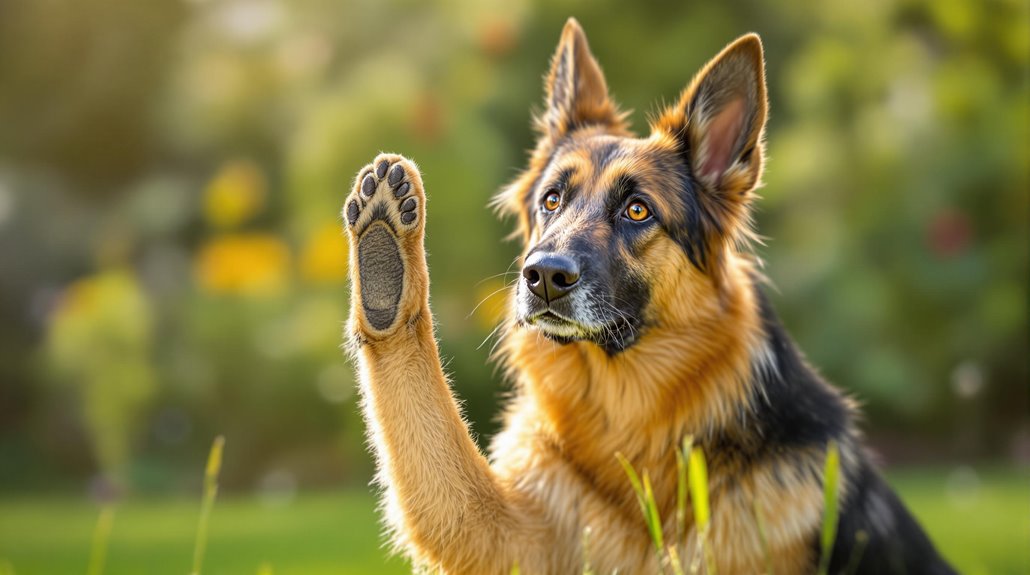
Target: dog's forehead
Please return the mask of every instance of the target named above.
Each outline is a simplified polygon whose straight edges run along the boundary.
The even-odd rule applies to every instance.
[[[654,155],[647,145],[645,141],[633,138],[601,134],[568,139],[557,148],[544,178],[564,178],[563,184],[580,187],[596,187],[591,185],[603,182],[630,168],[650,165]]]
[[[686,172],[681,164],[677,150],[652,137],[645,139],[599,134],[569,139],[556,149],[540,181],[542,192],[555,188],[573,191],[577,200],[606,201],[613,194],[624,192],[626,182],[631,182],[635,189],[664,197],[655,201],[672,202],[674,211],[682,211],[679,201],[669,190],[683,188]]]

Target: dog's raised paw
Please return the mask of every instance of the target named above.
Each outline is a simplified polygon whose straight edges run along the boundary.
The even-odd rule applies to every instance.
[[[355,254],[354,285],[367,324],[375,330],[384,331],[395,325],[403,304],[406,286],[410,285],[411,263],[422,253],[414,253],[423,249],[421,240],[424,220],[424,193],[420,175],[415,165],[399,155],[382,154],[359,172],[354,189],[346,201],[343,214],[352,239],[351,244]]]

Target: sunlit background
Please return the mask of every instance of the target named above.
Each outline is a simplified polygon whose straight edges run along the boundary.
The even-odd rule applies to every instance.
[[[523,164],[532,141],[530,107],[541,103],[541,78],[566,18],[574,14],[584,26],[614,94],[641,131],[662,100],[671,102],[701,64],[739,34],[756,30],[765,42],[771,103],[767,170],[757,217],[773,301],[813,365],[864,403],[864,429],[895,484],[949,558],[968,574],[1030,572],[1030,445],[1027,326],[1030,13],[1022,0],[618,2],[608,1],[451,0],[442,3],[312,0],[6,0],[0,11],[0,573],[78,573],[88,569],[100,508],[113,509],[104,573],[184,574],[190,570],[206,453],[216,434],[227,437],[220,494],[211,518],[205,573],[387,573],[407,570],[381,548],[352,369],[339,348],[348,303],[346,245],[339,212],[355,171],[380,151],[398,151],[418,161],[429,193],[427,240],[441,350],[482,444],[496,431],[495,413],[505,385],[488,360],[491,330],[504,310],[502,274],[518,251],[486,202]]]

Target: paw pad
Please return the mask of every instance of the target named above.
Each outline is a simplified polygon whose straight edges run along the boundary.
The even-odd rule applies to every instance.
[[[355,224],[359,215],[360,211],[357,200],[352,200],[348,203],[347,210],[347,217],[348,223],[352,226]]]
[[[406,316],[401,304],[409,272],[408,263],[414,258],[421,257],[421,243],[400,241],[406,236],[420,232],[421,204],[424,200],[420,177],[414,164],[398,156],[386,155],[378,158],[359,172],[357,185],[345,204],[344,217],[353,238],[352,242],[357,258],[357,264],[352,271],[359,281],[357,292],[366,326],[373,331],[385,331],[398,324],[398,318]]]

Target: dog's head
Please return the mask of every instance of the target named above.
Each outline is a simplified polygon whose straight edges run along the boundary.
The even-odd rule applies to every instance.
[[[565,26],[546,81],[545,111],[537,120],[539,139],[528,168],[495,199],[499,208],[517,215],[524,244],[522,275],[516,287],[516,323],[532,328],[557,341],[591,340],[613,355],[627,348],[651,325],[662,322],[671,309],[706,305],[718,297],[726,256],[750,237],[748,204],[760,177],[763,158],[762,139],[767,110],[762,46],[757,35],[745,35],[729,45],[699,72],[677,101],[653,120],[648,138],[634,138],[607,90],[606,82],[578,23],[571,19]]]

